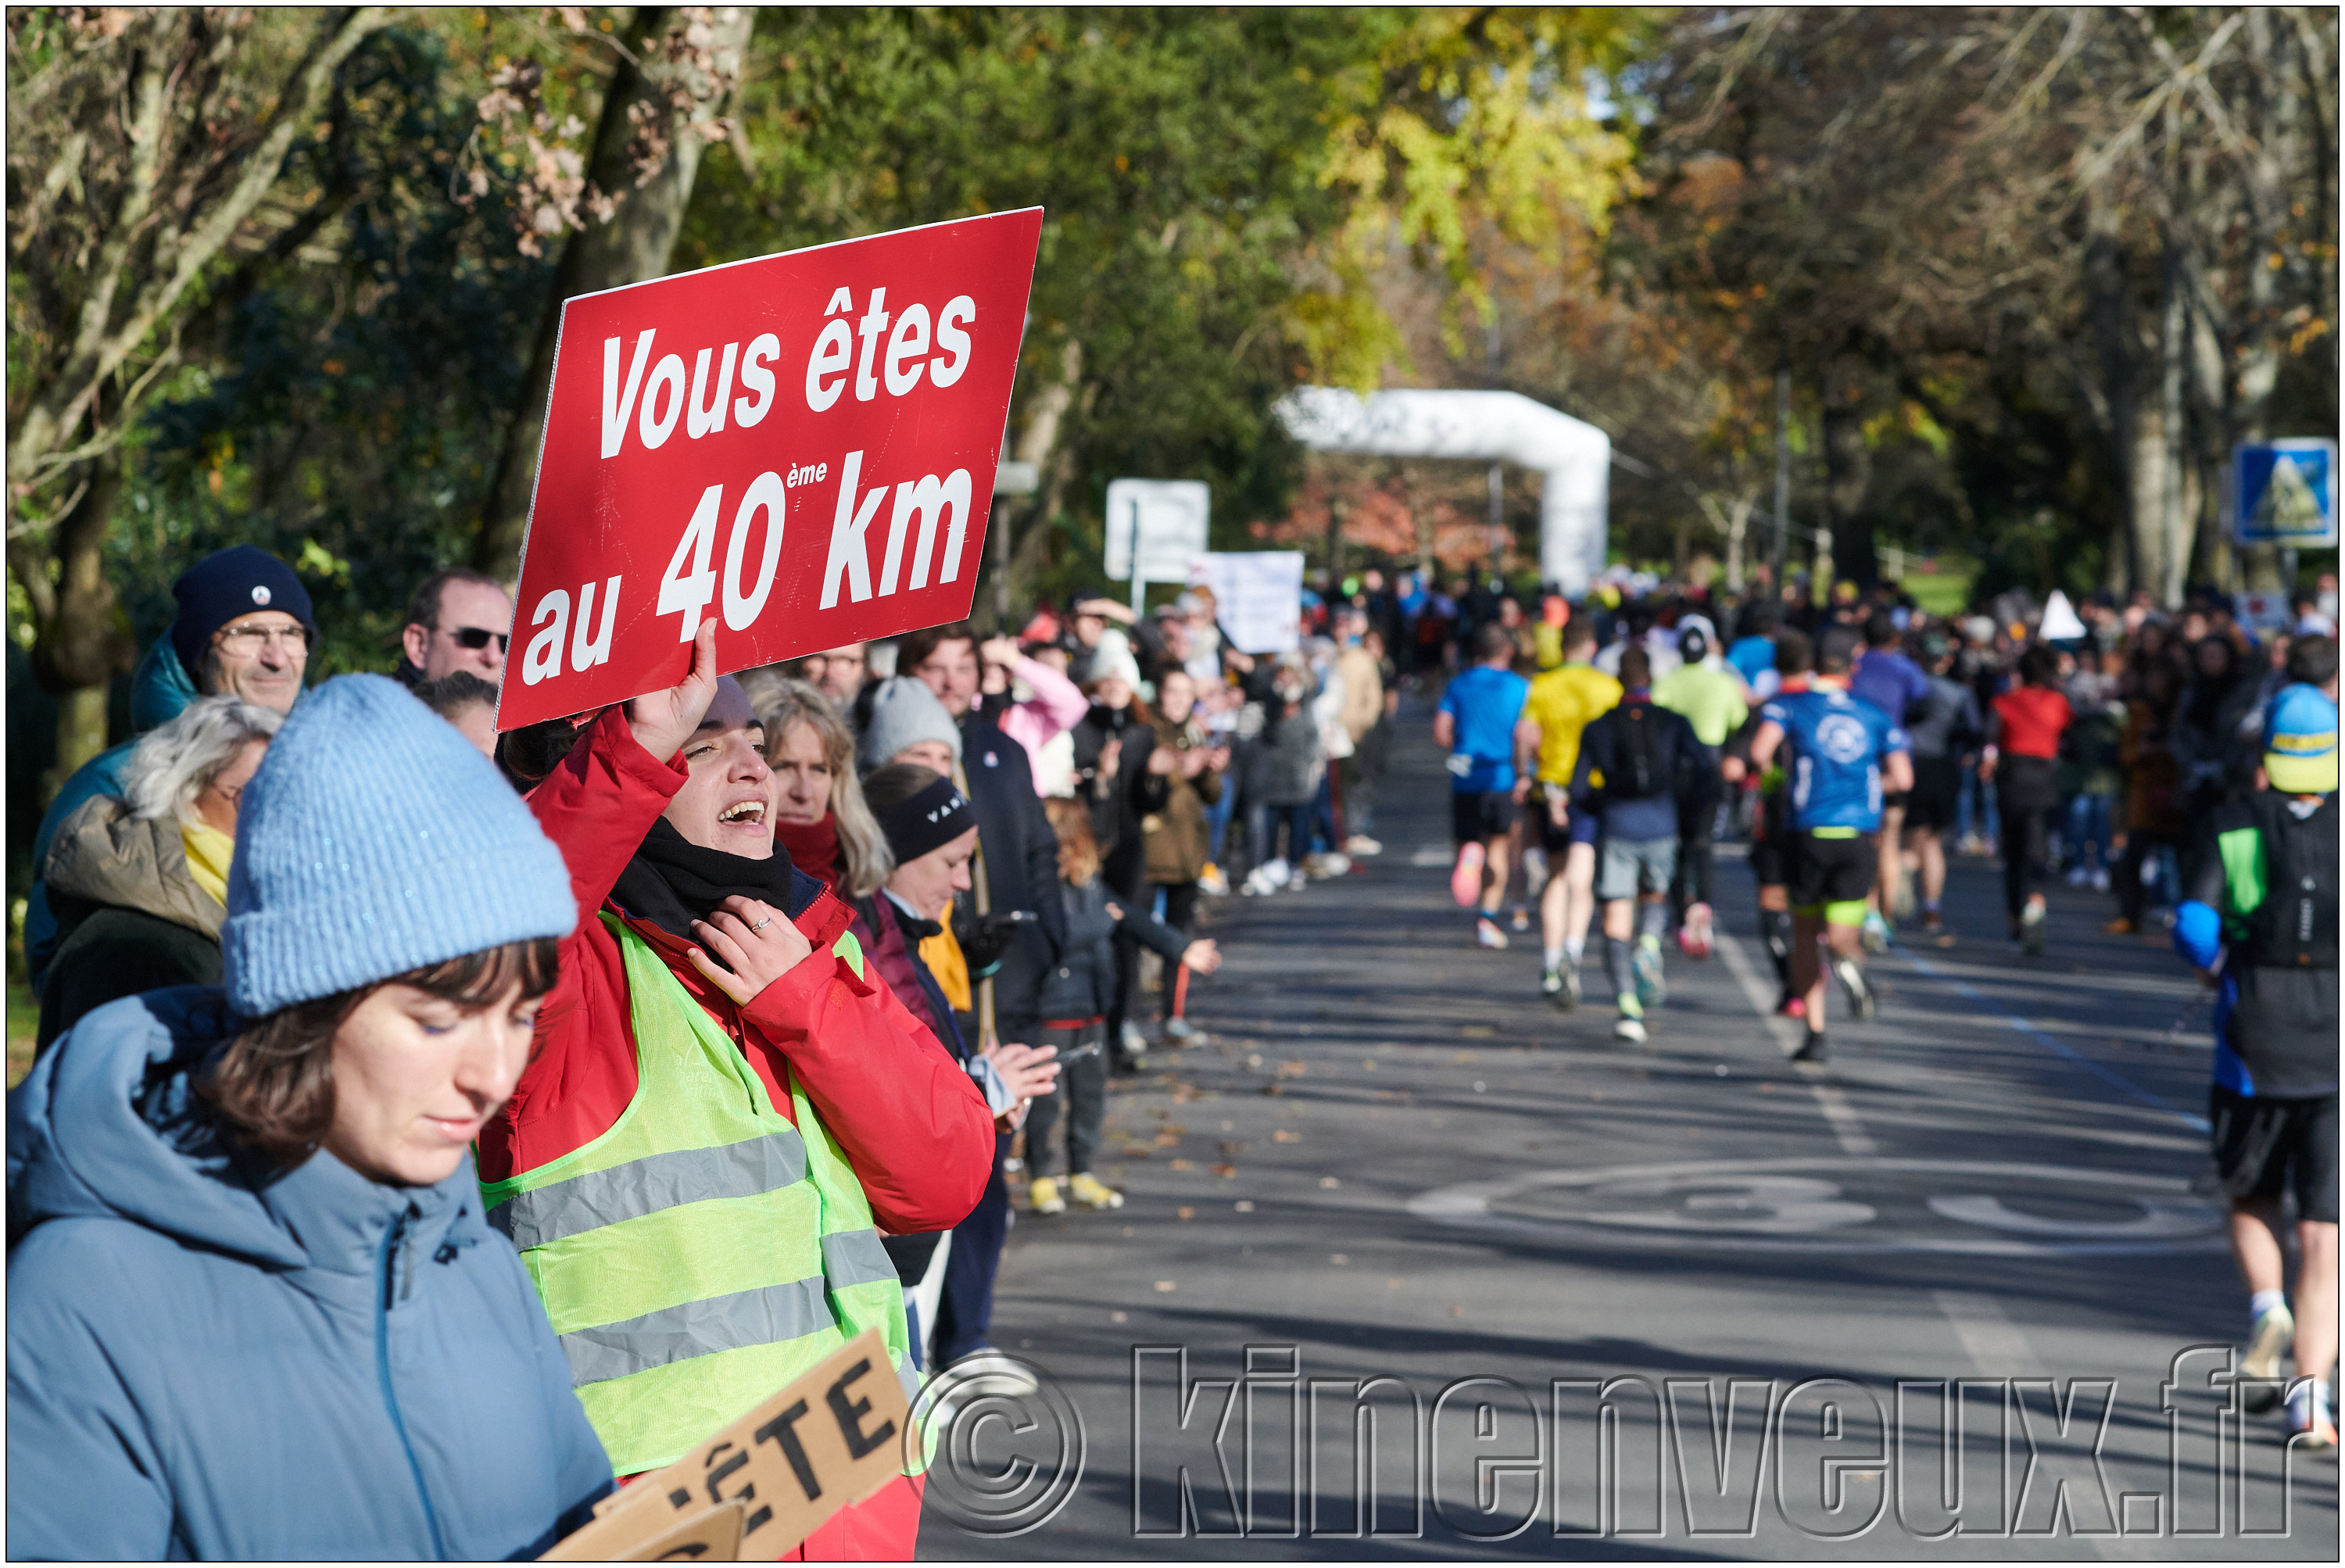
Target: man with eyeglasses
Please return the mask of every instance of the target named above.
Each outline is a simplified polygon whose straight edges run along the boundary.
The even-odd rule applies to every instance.
[[[91,798],[123,794],[122,777],[137,736],[171,720],[197,697],[225,694],[289,713],[301,693],[308,656],[318,636],[310,597],[289,565],[255,546],[243,544],[216,552],[185,572],[172,586],[178,611],[166,634],[147,649],[132,677],[130,712],[133,738],[86,763],[58,790],[37,828],[31,856],[36,878],[29,895],[24,933],[29,977],[37,994],[58,938],[41,871],[57,826]]]
[[[496,685],[501,683],[513,616],[513,605],[502,586],[487,575],[467,567],[452,567],[432,575],[414,593],[401,636],[403,660],[399,673],[411,687],[434,682],[461,670]]]
[[[858,642],[805,657],[799,662],[798,676],[821,689],[842,713],[851,710],[868,679],[868,665],[866,645]]]

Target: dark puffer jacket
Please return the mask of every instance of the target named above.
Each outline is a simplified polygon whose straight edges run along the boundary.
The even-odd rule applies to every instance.
[[[1114,900],[1122,918],[1109,911],[1112,896],[1099,877],[1079,888],[1060,881],[1059,886],[1068,938],[1041,988],[1040,1019],[1056,1022],[1085,1020],[1107,1016],[1114,1007],[1117,972],[1113,938],[1119,928],[1163,956],[1167,963],[1177,964],[1186,949],[1188,940],[1151,915],[1134,901]]]
[[[102,795],[86,801],[58,830],[44,869],[51,908],[58,919],[61,938],[43,984],[36,1048],[42,1050],[96,1007],[125,996],[184,984],[218,984],[223,972],[218,934],[226,912],[219,901],[198,885],[188,868],[178,822],[136,819],[122,799]]]

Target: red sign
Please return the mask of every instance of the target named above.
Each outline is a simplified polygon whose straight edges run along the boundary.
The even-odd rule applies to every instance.
[[[966,617],[973,597],[1039,239],[1042,211],[1031,208],[799,250],[574,298],[565,303],[498,718],[501,729],[582,712],[671,685],[689,670],[692,641],[703,619],[716,619],[719,669],[728,671]]]

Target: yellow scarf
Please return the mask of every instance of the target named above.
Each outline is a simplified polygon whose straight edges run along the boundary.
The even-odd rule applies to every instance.
[[[234,850],[234,838],[208,825],[181,824],[181,837],[190,873],[199,888],[225,906],[228,877]]]
[[[969,1012],[973,1004],[968,965],[950,927],[949,911],[942,930],[936,935],[925,939],[919,944],[918,952],[929,970],[949,1004],[958,1012]]]

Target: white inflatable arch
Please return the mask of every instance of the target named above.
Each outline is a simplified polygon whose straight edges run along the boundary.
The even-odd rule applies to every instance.
[[[1518,394],[1506,392],[1414,390],[1378,392],[1365,399],[1343,388],[1304,387],[1282,399],[1274,410],[1290,433],[1311,450],[1365,455],[1509,462],[1542,473],[1540,566],[1541,577],[1575,599],[1584,594],[1605,564],[1610,441],[1603,431]]]

